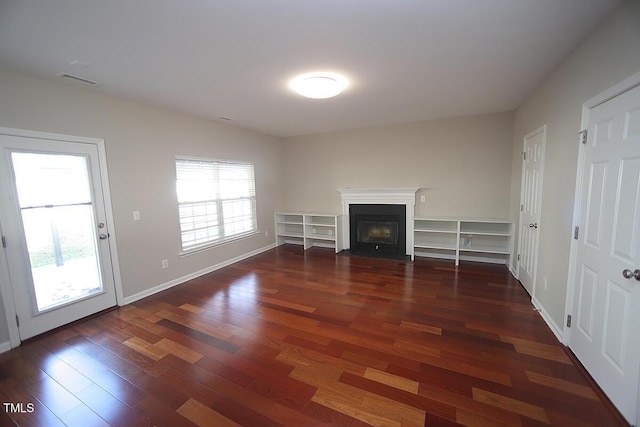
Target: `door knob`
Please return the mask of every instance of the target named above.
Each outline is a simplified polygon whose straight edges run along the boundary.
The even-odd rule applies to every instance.
[[[636,280],[640,281],[640,269],[637,269],[632,272],[632,271],[628,269],[624,269],[622,273],[623,277],[627,279],[635,278]]]
[[[536,228],[537,230],[538,226],[537,223],[533,223],[529,224],[529,227],[532,228]]]
[[[107,239],[108,235],[106,234],[99,234],[99,239],[103,240]]]

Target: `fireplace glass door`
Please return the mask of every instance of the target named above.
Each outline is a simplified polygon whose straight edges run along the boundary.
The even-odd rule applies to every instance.
[[[368,244],[383,245],[398,245],[398,222],[389,221],[363,220],[357,222],[358,226],[357,233],[357,238],[359,242]]]
[[[350,249],[352,253],[366,254],[378,257],[389,257],[393,259],[397,256],[405,256],[406,238],[406,210],[404,205],[382,204],[353,204],[349,206],[350,244]]]

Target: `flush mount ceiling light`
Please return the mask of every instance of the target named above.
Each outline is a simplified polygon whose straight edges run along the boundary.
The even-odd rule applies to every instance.
[[[309,98],[320,99],[331,98],[341,93],[349,83],[346,78],[336,73],[324,72],[317,72],[300,75],[293,79],[290,83],[291,89],[303,96]]]

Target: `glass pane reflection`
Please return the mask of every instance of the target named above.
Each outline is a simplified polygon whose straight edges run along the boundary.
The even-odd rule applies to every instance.
[[[102,284],[97,253],[93,207],[88,190],[90,186],[86,157],[81,156],[23,153],[11,153],[22,219],[32,275],[37,308],[39,312],[102,292]]]

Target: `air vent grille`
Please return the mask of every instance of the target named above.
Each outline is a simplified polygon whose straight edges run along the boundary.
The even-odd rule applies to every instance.
[[[62,74],[58,74],[58,76],[64,78],[79,82],[93,86],[99,85],[98,84],[98,83],[94,81],[90,80],[74,75],[66,73],[60,73]]]

